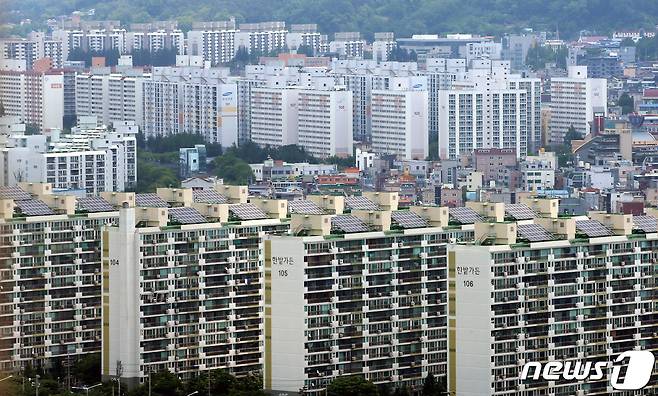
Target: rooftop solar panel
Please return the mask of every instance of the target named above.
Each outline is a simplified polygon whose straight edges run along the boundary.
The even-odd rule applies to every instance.
[[[633,224],[634,222],[633,229],[640,230],[646,233],[651,233],[658,232],[658,219],[652,216],[644,215],[637,216],[633,216]]]
[[[30,199],[28,200],[19,200],[15,202],[20,212],[26,215],[30,216],[47,215],[51,215],[56,213],[42,201],[35,199]]]
[[[367,225],[360,219],[356,217],[348,215],[337,215],[332,218],[331,222],[332,224],[332,229],[344,232],[345,233],[366,232],[370,230]]]
[[[537,224],[517,224],[517,232],[518,236],[531,242],[549,241],[554,239],[553,235],[541,226]]]
[[[195,209],[191,207],[177,207],[175,208],[170,208],[168,211],[170,221],[181,224],[188,224],[205,223],[207,222],[205,217],[201,215],[201,213]]]
[[[449,208],[449,215],[457,222],[463,224],[473,224],[484,220],[485,219],[472,209],[467,207],[458,207],[454,208]]]
[[[193,190],[193,196],[194,202],[200,203],[215,204],[225,204],[229,203],[228,199],[214,190]]]
[[[393,221],[403,228],[417,228],[428,227],[428,224],[426,220],[415,212],[407,211],[394,211],[390,214]]]
[[[267,218],[267,214],[254,204],[250,203],[243,203],[229,206],[229,211],[234,216],[241,220],[250,220],[263,219]]]
[[[524,204],[505,204],[505,210],[506,214],[516,220],[523,220],[532,219],[538,216],[531,208]]]
[[[88,197],[77,198],[77,204],[79,209],[88,212],[100,212],[115,211],[114,207],[107,201],[101,197],[93,196]]]
[[[379,206],[369,199],[363,196],[349,196],[345,198],[345,206],[350,209],[365,210],[378,210]]]
[[[314,202],[309,200],[293,200],[288,202],[288,208],[290,213],[307,214],[325,214],[324,210]]]
[[[9,186],[5,187],[0,187],[0,199],[26,200],[29,200],[33,197],[29,193],[17,186]]]
[[[576,220],[576,226],[577,230],[589,237],[597,237],[608,236],[613,235],[610,229],[601,223],[595,220]]]
[[[169,204],[161,198],[161,197],[154,193],[139,193],[135,195],[136,206],[141,207],[169,207]]]

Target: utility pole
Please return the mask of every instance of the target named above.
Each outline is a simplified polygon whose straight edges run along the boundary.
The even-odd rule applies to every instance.
[[[148,396],[151,396],[151,371],[149,367],[148,372]]]
[[[37,374],[35,377],[36,391],[35,396],[39,396],[39,386],[40,386],[39,382],[40,376]]]

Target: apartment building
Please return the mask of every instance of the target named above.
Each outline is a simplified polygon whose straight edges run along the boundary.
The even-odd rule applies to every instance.
[[[239,25],[239,29],[234,36],[234,49],[236,53],[240,48],[244,48],[251,53],[253,52],[265,55],[277,50],[282,49],[286,46],[286,40],[287,32],[284,21],[272,21],[272,22],[252,23],[243,23]]]
[[[654,250],[657,219],[648,215],[638,216],[592,212],[588,216],[558,217],[557,199],[528,199],[516,205],[478,203],[470,206],[481,215],[488,213],[492,222],[476,223],[474,244],[450,245],[448,255],[449,311],[448,318],[449,360],[448,375],[449,391],[462,395],[533,395],[540,394],[563,395],[610,394],[614,391],[608,380],[608,368],[602,378],[585,380],[572,379],[544,380],[531,371],[526,381],[520,377],[526,362],[536,362],[543,365],[551,361],[566,362],[611,362],[624,351],[643,350],[655,352],[658,347],[654,335],[657,329],[654,312],[657,268]],[[653,381],[642,393],[649,394],[656,385]]]
[[[144,123],[144,132],[146,137],[171,135],[181,133],[197,133],[203,136],[206,142],[218,143],[225,147],[238,143],[237,102],[237,86],[228,76],[228,69],[208,69],[193,67],[155,67],[150,78],[143,81]]]
[[[108,125],[125,121],[131,121],[142,127],[144,121],[143,114],[143,88],[142,81],[149,77],[140,71],[131,69],[120,72],[112,73],[108,70],[100,69],[75,75],[75,114],[79,116],[96,116],[103,124]]]
[[[379,32],[374,34],[374,41],[372,45],[373,60],[380,62],[384,62],[389,60],[390,55],[392,51],[396,48],[397,44],[394,39],[394,32]]]
[[[103,269],[104,283],[102,376],[106,379],[116,378],[119,370],[121,380],[130,386],[145,381],[149,373],[167,370],[187,379],[203,370],[225,369],[237,376],[260,372],[263,362],[263,330],[264,234],[286,232],[289,228],[286,201],[252,199],[247,204],[247,187],[215,185],[213,189],[194,192],[190,189],[158,189],[156,194],[137,195],[134,208],[129,203],[120,209],[119,224],[106,229],[103,236]]]
[[[414,78],[399,78],[391,79],[388,90],[373,90],[371,116],[372,121],[371,140],[372,149],[377,153],[394,155],[404,159],[424,159],[429,155],[428,118],[428,93],[426,87],[426,79],[422,77]]]
[[[61,135],[57,132],[50,135],[50,139],[45,135],[26,135],[18,130],[6,137],[6,142],[0,146],[0,184],[4,186],[14,186],[20,182],[41,183],[50,183],[55,190],[76,190],[86,194],[96,195],[104,191],[123,191],[134,186],[137,180],[136,159],[136,137],[138,129],[134,123],[128,122],[116,124],[112,130],[96,127],[96,117],[91,117],[87,124],[72,128],[70,135]]]
[[[22,370],[28,366],[50,368],[59,364],[72,363],[81,356],[101,352],[101,228],[117,220],[118,214],[110,203],[99,197],[85,199],[53,194],[51,184],[21,183],[20,187],[0,187],[0,250],[4,259],[0,271],[0,371],[11,372]]]
[[[26,70],[31,70],[36,61],[44,56],[43,51],[43,47],[39,46],[39,41],[31,39],[21,38],[4,38],[0,40],[0,60],[5,59],[11,59],[25,61],[25,66]]]
[[[325,158],[333,156],[346,157],[353,155],[353,128],[352,119],[353,109],[351,92],[346,90],[344,86],[334,86],[332,78],[326,77],[318,80],[314,89],[300,89],[298,96],[298,120],[297,124],[298,136],[298,145],[305,148],[307,152],[318,158]]]
[[[337,85],[333,77],[307,75],[293,77],[282,75],[268,78],[261,85],[250,89],[250,100],[248,113],[250,130],[250,139],[257,144],[277,147],[292,144],[297,144],[316,157],[323,158],[334,156],[352,156],[353,135],[352,122],[352,94],[341,85]]]
[[[372,90],[388,90],[391,78],[413,76],[417,71],[417,63],[409,62],[378,62],[374,60],[366,60],[348,59],[346,60],[332,60],[331,75],[335,76],[337,84],[344,84],[353,95],[353,129],[354,139],[363,142],[371,142],[371,122]]]
[[[288,49],[295,50],[301,47],[311,48],[316,53],[320,53],[321,35],[317,30],[317,24],[291,24],[289,33],[286,33],[285,42]]]
[[[176,21],[159,21],[150,23],[136,23],[130,25],[130,29],[125,35],[125,53],[131,53],[137,50],[142,50],[154,52],[165,50],[177,49],[178,55],[183,55],[185,50],[185,37],[183,32],[179,29]]]
[[[462,155],[471,153],[475,148],[489,148],[514,149],[518,156],[527,152],[527,92],[523,90],[502,89],[498,90],[484,89],[443,90],[439,92],[439,156],[443,159],[456,159]]]
[[[202,22],[194,23],[191,31],[187,32],[187,54],[202,56],[205,61],[210,61],[212,65],[217,65],[229,62],[234,56],[236,50],[235,41],[235,35],[237,31],[235,21]]]
[[[334,35],[334,41],[329,42],[329,52],[337,54],[342,58],[351,59],[363,59],[366,45],[366,41],[362,39],[359,32],[336,32]]]
[[[607,115],[607,79],[600,79],[588,78],[586,66],[568,66],[568,77],[552,78],[550,85],[551,92],[550,113],[550,135],[548,140],[550,144],[562,144],[569,129],[573,127],[579,135],[584,136],[590,132],[591,123],[594,119],[595,111]]]
[[[257,87],[251,89],[251,99],[249,104],[250,112],[250,138],[254,143],[276,147],[298,143],[298,106],[299,90],[295,87],[274,88],[270,87]]]
[[[0,101],[3,105],[6,115],[14,115],[20,117],[21,122],[33,125],[43,131],[54,129],[62,129],[64,113],[64,79],[63,72],[57,71],[38,72],[34,71],[0,71]]]
[[[268,236],[265,242],[265,334],[264,385],[266,390],[274,392],[303,392],[310,395],[322,395],[330,382],[338,376],[359,375],[378,384],[391,384],[395,386],[420,387],[426,375],[444,376],[446,371],[447,349],[446,329],[447,301],[446,267],[448,243],[472,238],[473,231],[449,225],[448,208],[430,207],[412,207],[408,210],[397,210],[398,193],[371,193],[361,197],[308,196],[312,200],[294,209],[291,220],[291,229],[297,236]]]

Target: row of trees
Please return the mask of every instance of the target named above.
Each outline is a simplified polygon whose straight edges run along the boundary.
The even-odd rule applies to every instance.
[[[322,32],[359,31],[371,38],[374,32],[392,31],[399,37],[408,37],[412,34],[456,32],[463,31],[485,34],[498,34],[530,27],[540,30],[552,31],[559,29],[561,36],[576,37],[579,31],[583,29],[604,32],[627,28],[653,28],[658,12],[658,3],[654,0],[613,1],[605,0],[556,0],[548,2],[539,0],[500,0],[494,1],[474,0],[301,0],[284,2],[267,0],[254,0],[246,2],[201,0],[176,3],[176,7],[168,7],[166,2],[154,0],[147,1],[117,0],[105,2],[95,2],[76,0],[24,0],[14,1],[6,18],[11,18],[15,23],[24,18],[42,21],[54,15],[65,15],[83,6],[95,8],[95,19],[117,19],[124,23],[174,19],[180,20],[182,27],[189,27],[193,20],[225,20],[232,16],[237,16],[239,22],[282,20],[293,23],[317,23]]]
[[[170,49],[163,49],[156,51],[140,50],[136,50],[131,53],[134,66],[145,66],[149,65],[156,66],[168,66],[175,65],[177,52],[175,47]],[[105,66],[116,66],[121,55],[119,51],[115,49],[100,51],[87,50],[77,47],[72,50],[69,54],[69,60],[74,61],[84,61],[86,66],[90,68],[93,57],[105,57]]]
[[[253,180],[253,175],[249,163],[261,163],[268,158],[289,162],[328,163],[335,164],[342,168],[354,166],[354,157],[341,158],[337,157],[331,157],[321,161],[305,151],[303,147],[292,145],[277,147],[262,147],[252,142],[247,142],[224,149],[220,145],[205,143],[202,136],[198,134],[183,133],[175,135],[145,139],[143,135],[138,135],[138,181],[135,191],[140,192],[149,192],[158,187],[175,187],[179,185],[177,174],[179,155],[178,150],[183,147],[191,147],[197,144],[205,144],[208,157],[215,157],[210,169],[212,174],[224,179],[225,182],[233,184],[246,184]]]
[[[98,368],[90,382],[77,383],[69,389],[63,377],[56,377],[47,373],[37,374],[33,371],[22,376],[17,376],[0,384],[0,391],[3,395],[22,396],[33,396],[37,394],[52,396],[71,396],[82,393],[91,396],[183,396],[194,394],[199,395],[226,396],[265,396],[262,378],[258,373],[237,378],[224,370],[214,370],[210,372],[202,372],[185,381],[173,373],[166,371],[151,374],[144,383],[128,391],[123,387],[120,395],[118,384],[114,381],[100,382],[100,366]],[[391,384],[376,385],[360,376],[342,376],[337,378],[327,386],[326,396],[449,396],[444,380],[436,378],[430,374],[420,389],[413,389],[406,387],[396,387]],[[94,355],[95,359],[100,363],[99,355]]]

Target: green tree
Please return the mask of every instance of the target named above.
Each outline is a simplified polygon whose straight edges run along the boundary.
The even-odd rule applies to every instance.
[[[85,355],[75,362],[71,370],[71,374],[75,376],[81,383],[88,385],[93,385],[101,382],[101,356],[99,352],[95,354],[91,354]]]
[[[248,184],[253,177],[253,173],[248,163],[232,154],[233,153],[228,153],[218,157],[214,161],[214,168],[216,176],[223,178],[224,182],[228,184]]]
[[[335,378],[327,387],[327,396],[378,396],[378,389],[376,385],[360,376],[355,375],[353,376],[343,376]]]
[[[624,93],[619,97],[618,101],[618,105],[622,108],[622,114],[628,114],[633,112],[634,110],[634,101],[633,97],[632,97],[626,93]]]
[[[423,396],[448,396],[447,388],[443,377],[438,379],[431,374],[429,374],[424,380],[423,384],[422,393]]]

